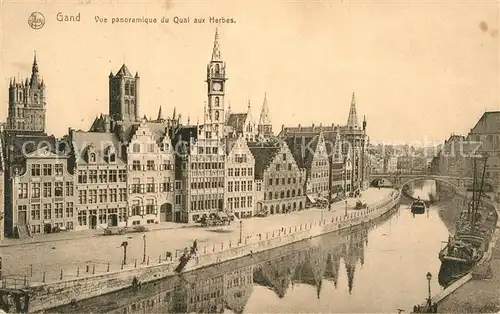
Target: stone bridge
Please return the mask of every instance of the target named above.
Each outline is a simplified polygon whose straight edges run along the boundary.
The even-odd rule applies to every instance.
[[[451,186],[457,190],[464,190],[468,188],[472,188],[473,181],[473,177],[462,177],[446,176],[427,174],[370,174],[370,186],[377,186],[381,182],[388,182],[395,188],[401,188],[405,185],[412,182],[416,181],[425,180],[432,180],[445,183]],[[485,179],[483,187],[483,191],[493,191],[493,182]]]

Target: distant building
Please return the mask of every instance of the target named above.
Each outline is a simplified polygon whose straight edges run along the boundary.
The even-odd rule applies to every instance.
[[[311,137],[290,137],[285,140],[292,153],[299,167],[306,169],[306,178],[304,186],[308,198],[311,203],[315,203],[315,198],[322,197],[328,199],[330,190],[329,181],[330,162],[324,137],[322,132],[320,130],[319,134]]]
[[[500,183],[500,111],[492,111],[490,112],[485,112],[473,128],[472,128],[467,137],[468,141],[472,142],[472,145],[477,145],[477,154],[483,155],[488,157],[486,166],[485,179],[492,181],[492,188],[496,186],[496,195],[500,200],[500,189],[499,191]],[[480,142],[479,146],[473,142]]]
[[[257,128],[251,114],[251,109],[250,102],[248,102],[248,109],[246,113],[231,113],[231,109],[230,104],[226,115],[227,119],[226,126],[228,137],[233,138],[237,138],[241,136],[248,141],[256,141],[257,135]]]
[[[255,159],[255,180],[262,180],[262,188],[264,193],[264,197],[262,201],[262,211],[272,214],[277,214],[305,209],[305,198],[304,183],[306,179],[306,170],[298,167],[293,155],[287,145],[283,142],[269,143],[249,143],[249,147]]]
[[[16,82],[16,78],[10,79],[9,90],[9,98],[8,113],[6,129],[14,131],[28,131],[45,132],[46,99],[45,84],[40,75],[37,60],[35,55],[32,68],[31,78]]]
[[[5,215],[6,233],[10,236],[16,236],[21,238],[35,234],[53,232],[56,228],[72,230],[77,224],[76,203],[73,169],[69,161],[70,155],[67,146],[60,150],[59,143],[54,137],[43,135],[10,134],[7,140],[9,149],[6,158],[9,163],[9,177],[5,180],[9,183],[6,187],[6,211]]]
[[[248,146],[245,138],[241,135],[238,139],[227,139],[227,149],[226,147],[227,156],[225,164],[226,165],[225,188],[225,207],[227,212],[233,214],[239,219],[254,216],[255,200],[254,174],[255,160]]]
[[[261,138],[265,138],[273,136],[272,124],[271,122],[268,105],[267,102],[267,94],[265,94],[263,103],[261,111],[257,128],[258,134]]]
[[[340,151],[343,158],[344,165],[343,169],[344,177],[343,192],[347,195],[357,191],[368,188],[369,182],[369,162],[367,148],[369,141],[366,131],[367,122],[365,118],[361,127],[359,124],[356,109],[356,103],[354,94],[353,92],[351,103],[347,124],[346,126],[337,126],[332,124],[331,126],[315,126],[314,124],[311,126],[283,127],[278,137],[283,139],[297,137],[312,137],[322,132],[326,143],[328,153]],[[333,177],[339,178],[341,172],[340,167],[335,163],[340,162],[341,158],[334,158],[334,170]],[[349,160],[351,164],[348,173],[345,163]],[[337,183],[333,185],[334,190],[337,189]],[[341,180],[334,180],[334,182],[338,182]],[[344,182],[348,180],[351,182]]]

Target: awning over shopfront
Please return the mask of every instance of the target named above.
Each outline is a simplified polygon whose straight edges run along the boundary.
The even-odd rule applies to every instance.
[[[310,195],[307,195],[308,200],[312,203],[316,203],[315,199]]]

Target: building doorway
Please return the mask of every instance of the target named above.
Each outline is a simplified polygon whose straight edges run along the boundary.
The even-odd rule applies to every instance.
[[[181,212],[179,211],[178,210],[175,214],[175,222],[181,222]]]
[[[50,223],[45,223],[44,226],[44,233],[47,234],[52,232],[52,227]]]
[[[118,219],[117,214],[110,214],[112,215],[108,215],[108,226],[117,226],[118,224]]]
[[[92,215],[91,217],[90,215],[90,228],[92,229],[96,229],[97,225],[97,217],[96,215]]]
[[[22,210],[18,212],[18,223],[21,224],[26,224],[26,211]]]
[[[168,203],[164,203],[160,208],[160,222],[171,222],[173,219],[173,211],[172,204]]]

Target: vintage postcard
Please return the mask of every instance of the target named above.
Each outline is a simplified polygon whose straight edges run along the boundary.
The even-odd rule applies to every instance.
[[[90,1],[0,1],[0,313],[494,313],[500,311],[499,209],[500,205],[500,84],[499,5],[498,1],[359,1],[355,0],[239,1]]]

